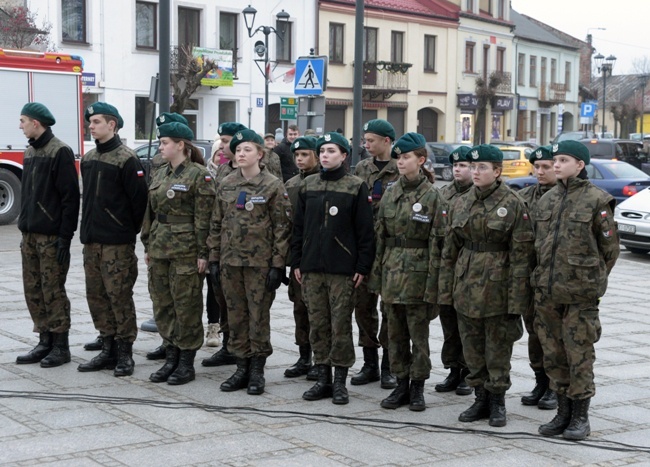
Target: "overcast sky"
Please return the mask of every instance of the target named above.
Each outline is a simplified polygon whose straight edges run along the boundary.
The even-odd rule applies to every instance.
[[[511,0],[512,8],[518,12],[530,16],[579,39],[585,40],[588,32],[592,34],[594,48],[606,57],[612,54],[618,58],[613,71],[614,75],[634,73],[633,60],[645,58],[650,62],[650,0],[616,0],[612,1],[596,0]],[[598,30],[594,28],[604,28],[607,30]]]

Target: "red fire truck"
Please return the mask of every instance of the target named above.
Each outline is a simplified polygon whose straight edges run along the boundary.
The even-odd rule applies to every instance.
[[[83,121],[81,76],[82,72],[82,60],[79,56],[57,53],[46,53],[0,49],[0,129],[0,224],[12,223],[17,217],[20,210],[20,188],[23,170],[23,156],[28,142],[19,127],[20,111],[26,102],[40,102],[48,107],[56,119],[56,124],[53,128],[55,135],[71,147],[74,153],[80,157],[83,153]]]

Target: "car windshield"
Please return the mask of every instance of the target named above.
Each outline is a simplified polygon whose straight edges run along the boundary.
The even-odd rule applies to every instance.
[[[585,137],[585,133],[583,132],[567,132],[565,133],[561,133],[557,138],[557,142],[565,141],[566,140],[577,140],[581,139]]]
[[[628,178],[637,178],[643,180],[650,178],[647,174],[633,166],[629,164],[625,163],[618,163],[613,162],[609,163],[601,164],[608,170],[617,178],[625,179]]]
[[[520,158],[520,152],[518,151],[507,150],[503,150],[503,160],[519,160]]]

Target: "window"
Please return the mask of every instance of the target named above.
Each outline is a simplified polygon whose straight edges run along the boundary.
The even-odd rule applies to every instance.
[[[566,62],[565,65],[565,87],[566,91],[570,91],[571,77],[571,62]]]
[[[62,41],[67,42],[72,42],[87,43],[86,30],[86,4],[85,0],[62,0]]]
[[[218,116],[219,118],[218,122],[234,122],[238,120],[237,113],[237,101],[219,100],[219,112]]]
[[[329,30],[330,35],[329,38],[329,63],[343,63],[344,57],[344,25],[337,23],[330,23]]]
[[[403,63],[403,51],[404,33],[397,31],[391,31],[391,62]]]
[[[98,98],[99,94],[91,93],[83,93],[82,95],[83,105],[84,110],[96,102],[98,102]],[[83,119],[84,129],[83,133],[83,137],[84,141],[92,141],[92,136],[89,127],[90,123]]]
[[[501,47],[497,47],[496,66],[496,71],[503,73],[505,68],[505,55],[506,49]]]
[[[221,12],[219,18],[219,48],[222,50],[232,50],[233,54],[233,62],[232,66],[233,74],[233,79],[237,78],[238,42],[238,14],[228,13]]]
[[[471,12],[474,12],[474,0],[467,0],[467,10]]]
[[[201,46],[200,36],[201,38],[200,30],[201,10],[179,7],[178,10],[178,40],[179,46]]]
[[[547,58],[542,56],[541,61],[541,80],[540,78],[541,85],[543,88],[546,84],[547,80]]]
[[[557,60],[555,59],[551,59],[551,67],[550,74],[551,72],[550,79],[551,84],[555,84],[556,83],[557,71]]]
[[[518,58],[517,79],[518,85],[524,86],[525,84],[525,54],[521,53],[518,54]]]
[[[505,16],[505,5],[506,1],[504,0],[497,0],[497,17],[500,19],[506,19]]]
[[[424,70],[436,72],[436,36],[425,35],[424,40],[424,52],[425,56],[424,61]]]
[[[531,55],[530,58],[530,65],[529,69],[530,73],[529,80],[529,85],[532,87],[536,87],[536,77],[537,61],[537,57]]]
[[[276,21],[276,30],[281,34],[276,36],[276,60],[279,62],[291,62],[292,52],[292,23],[284,21]]]
[[[136,1],[136,48],[155,49],[157,48],[157,4],[148,2]]]
[[[151,135],[155,140],[156,138],[155,131],[152,136],[152,112],[155,112],[155,103],[150,102],[148,97],[135,96],[135,140],[148,140]]]
[[[364,42],[363,61],[373,63],[377,62],[377,28],[370,28],[364,27]]]
[[[470,73],[474,73],[474,54],[475,42],[466,42],[465,53],[465,72]]]

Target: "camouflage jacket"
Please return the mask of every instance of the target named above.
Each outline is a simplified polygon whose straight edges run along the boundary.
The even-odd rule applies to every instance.
[[[544,185],[536,184],[524,188],[518,191],[517,194],[524,199],[531,215],[534,215],[534,209],[537,203],[541,197],[556,185]]]
[[[360,161],[356,166],[354,170],[354,175],[360,178],[366,183],[372,199],[373,218],[376,220],[379,208],[379,203],[388,187],[395,183],[400,176],[397,168],[396,159],[391,158],[387,165],[380,171],[374,162],[376,160],[372,157]]]
[[[208,170],[202,165],[186,160],[174,169],[166,162],[155,174],[149,188],[149,198],[141,235],[141,240],[149,257],[161,259],[170,259],[186,257],[208,259],[207,239],[210,219],[215,199],[214,183]]]
[[[221,184],[222,180],[229,175],[237,170],[237,169],[232,166],[232,162],[230,161],[225,163],[218,166],[214,178],[217,188]]]
[[[264,154],[260,162],[260,167],[265,167],[271,174],[275,176],[281,181],[283,181],[281,164],[279,156],[274,152],[268,149],[264,149]]]
[[[440,193],[444,199],[450,202],[468,191],[474,185],[470,182],[468,185],[462,186],[455,180],[453,182],[445,186],[440,189]]]
[[[603,296],[607,287],[607,277],[619,255],[620,251],[616,225],[612,214],[616,200],[610,195],[586,180],[570,178],[567,185],[560,182],[539,200],[534,214],[536,233],[535,247],[537,255],[537,264],[531,279],[532,285],[539,288],[552,302],[564,304],[592,302]]]
[[[298,203],[298,198],[301,185],[303,180],[309,175],[318,174],[320,170],[320,166],[316,165],[311,171],[306,172],[302,171],[297,175],[291,178],[285,183],[286,191],[287,191],[292,208],[292,213],[295,215]],[[291,264],[290,257],[291,249],[289,249],[287,264]]]
[[[210,249],[210,262],[215,261],[232,266],[255,267],[271,267],[284,268],[289,246],[289,240],[291,229],[291,206],[284,186],[281,180],[264,170],[250,180],[246,180],[238,169],[224,179],[217,189],[217,197],[212,217],[208,245]]]
[[[482,318],[505,314],[524,314],[530,301],[529,277],[534,259],[532,223],[523,200],[503,183],[497,182],[483,193],[475,187],[455,201],[448,213],[447,232],[442,254],[442,263],[439,282],[438,303],[454,306],[459,313],[472,318]]]
[[[437,303],[437,287],[440,265],[441,248],[445,230],[445,201],[425,176],[421,175],[416,181],[407,181],[403,176],[388,189],[382,198],[375,227],[376,235],[376,254],[368,287],[381,295],[383,302],[394,304],[415,304],[424,302]]]

